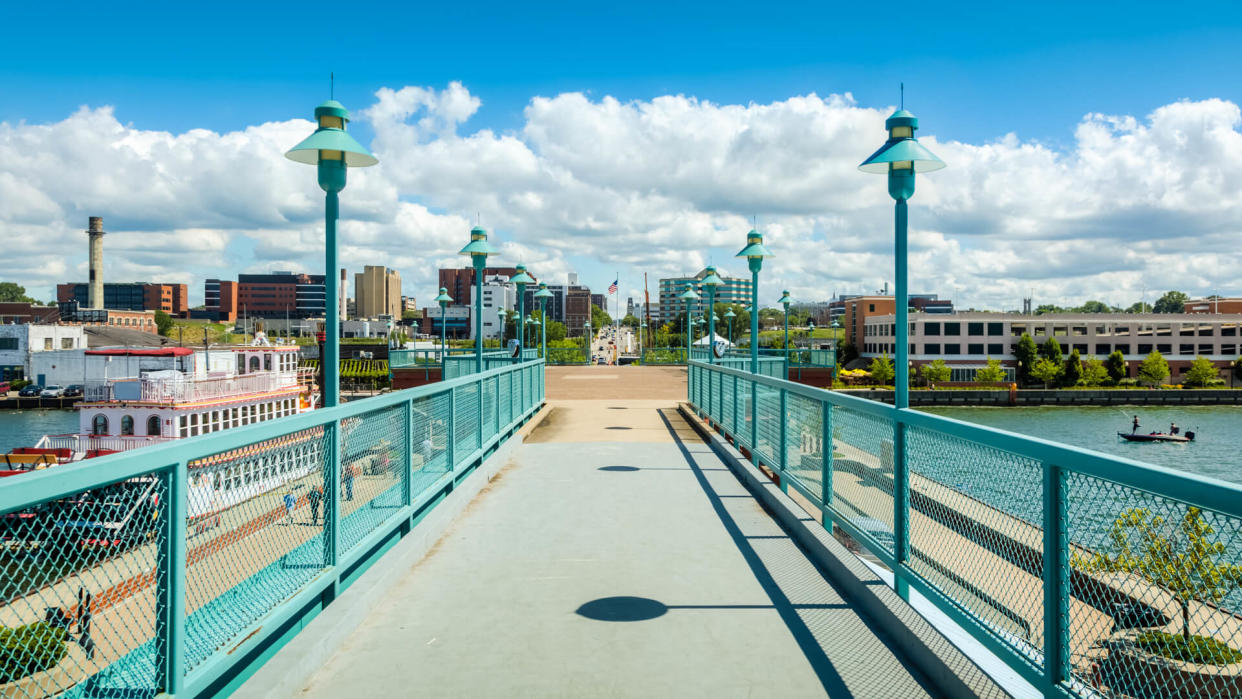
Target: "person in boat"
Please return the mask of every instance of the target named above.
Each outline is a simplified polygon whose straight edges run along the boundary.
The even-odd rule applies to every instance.
[[[1136,434],[1139,427],[1139,419],[1137,415],[1133,416],[1132,429],[1132,434]]]
[[[1175,423],[1171,423],[1170,430],[1170,434],[1172,435],[1176,435],[1179,433],[1179,429],[1176,425]]]

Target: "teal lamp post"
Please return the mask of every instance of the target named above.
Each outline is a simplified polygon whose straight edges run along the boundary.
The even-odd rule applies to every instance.
[[[499,321],[499,340],[501,349],[503,350],[505,333],[506,312],[503,307],[497,309]],[[519,327],[514,329],[520,331]]]
[[[733,310],[731,306],[724,316],[724,317],[728,319],[729,329],[729,337],[730,347],[733,343],[733,336],[734,320],[737,314]]]
[[[447,306],[454,300],[447,294],[447,289],[442,286],[439,290],[439,295],[434,299],[439,305],[441,312],[441,348],[442,366],[445,361],[446,351],[446,328],[445,319]]]
[[[747,233],[747,245],[735,256],[747,258],[749,268],[752,274],[752,298],[750,324],[751,328],[750,339],[751,361],[751,372],[758,374],[758,342],[759,300],[758,281],[763,259],[772,256],[770,252],[763,244],[763,239],[760,233],[753,229]]]
[[[691,283],[686,283],[684,292],[677,297],[686,302],[686,309],[686,354],[687,362],[689,362],[691,349],[691,330],[693,323],[693,318],[691,314],[691,306],[692,302],[698,299],[699,295],[695,292]]]
[[[640,331],[638,335],[639,347],[639,357],[641,358],[643,355],[644,339],[644,335],[648,326],[645,320],[640,322]]]
[[[350,115],[341,103],[330,99],[314,109],[317,130],[286,153],[286,157],[293,161],[318,166],[318,184],[325,192],[325,335],[323,364],[324,370],[324,407],[336,406],[339,402],[339,303],[338,248],[335,223],[339,217],[339,192],[345,188],[348,168],[373,166],[379,160],[344,130]]]
[[[590,320],[586,320],[584,324],[584,359],[588,364],[590,361],[590,354],[592,347],[592,343],[593,337],[591,333],[591,328],[592,326]]]
[[[784,312],[784,348],[787,354],[789,346],[788,330],[789,308],[792,301],[788,291],[784,289],[782,297],[777,301],[783,306]]]
[[[474,318],[476,341],[475,345],[476,353],[476,373],[483,373],[483,338],[482,299],[483,275],[487,256],[499,251],[487,241],[488,234],[485,229],[477,226],[470,230],[471,241],[458,253],[470,256],[474,268],[475,286]]]
[[[509,280],[517,286],[518,305],[518,317],[519,341],[524,349],[525,344],[524,333],[525,322],[526,318],[524,305],[525,291],[527,285],[535,282],[534,278],[527,274],[525,265],[520,263],[516,266],[517,274]]]
[[[860,171],[887,175],[889,195],[895,200],[895,323],[896,327],[895,378],[895,409],[908,409],[909,364],[908,355],[907,224],[908,218],[907,201],[915,192],[915,172],[929,172],[943,168],[946,164],[913,138],[918,126],[918,118],[901,108],[887,119],[884,125],[890,136],[885,144],[859,166]],[[894,467],[894,577],[896,590],[903,599],[910,599],[904,569],[909,559],[909,472],[904,453],[904,432],[900,422],[894,421],[893,463]]]
[[[541,316],[541,346],[542,350],[541,355],[546,361],[547,357],[547,348],[546,331],[547,327],[546,310],[546,300],[554,295],[549,291],[545,282],[540,282],[538,291],[534,294],[534,298],[539,299]]]
[[[702,285],[707,287],[709,299],[708,318],[708,324],[709,350],[708,355],[709,363],[714,363],[714,351],[711,350],[715,343],[715,297],[718,287],[722,286],[726,283],[717,275],[715,266],[709,266],[706,268],[707,274],[701,282]]]

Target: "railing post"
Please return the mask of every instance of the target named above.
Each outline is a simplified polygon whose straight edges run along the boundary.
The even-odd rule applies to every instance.
[[[340,528],[342,493],[342,461],[344,441],[341,419],[336,419],[331,422],[328,449],[329,490],[331,497],[327,498],[325,516],[326,523],[325,532],[326,537],[325,548],[326,565],[331,568],[336,568],[339,560]],[[330,593],[333,599],[336,597],[340,571],[334,571],[334,581]]]
[[[495,390],[494,388],[495,420],[496,431],[498,435],[501,428],[501,406],[500,408],[501,396],[500,376],[498,373],[494,378]]]
[[[833,452],[832,405],[824,401],[821,405],[821,433],[820,437],[821,467],[821,509],[823,526],[830,534],[833,530],[833,525],[831,517],[831,511],[833,499]]]
[[[186,523],[188,510],[187,467],[186,462],[179,462],[159,475],[165,501],[160,531],[160,555],[158,561],[156,600],[156,620],[155,638],[162,655],[157,671],[157,683],[163,693],[173,695],[182,692],[185,672],[186,567],[187,563]]]
[[[893,449],[893,496],[894,518],[894,579],[896,592],[904,600],[909,601],[909,591],[904,568],[909,558],[909,473],[905,450],[905,427],[902,421],[902,411],[894,408],[892,413],[894,434]]]
[[[738,393],[739,383],[737,376],[733,376],[732,399],[732,423],[730,427],[736,441],[738,429],[738,404],[740,400]]]
[[[403,504],[409,506],[412,502],[412,484],[413,466],[412,462],[414,445],[413,444],[413,434],[414,428],[412,400],[406,400],[404,404],[405,424],[405,436],[404,443],[405,451],[404,464],[405,462],[404,475]]]
[[[781,473],[781,487],[784,492],[788,493],[788,485],[787,470],[788,466],[787,449],[787,425],[788,421],[787,404],[788,400],[787,391],[783,388],[780,389],[779,432],[779,451],[778,462]]]
[[[447,470],[449,473],[455,471],[456,460],[455,455],[456,433],[456,409],[455,388],[450,388],[448,393],[449,397],[447,428],[447,441],[446,448]]]
[[[484,403],[484,395],[485,397],[484,385],[485,381],[481,375],[476,376],[475,384],[475,388],[477,399],[477,408],[476,449],[481,450],[483,445]]]
[[[751,398],[751,442],[750,446],[752,463],[756,466],[759,466],[758,449],[758,396],[757,383],[754,379],[754,373],[752,372],[750,380]]]
[[[1048,695],[1066,678],[1069,665],[1069,560],[1066,511],[1065,506],[1065,471],[1056,465],[1045,462],[1042,466],[1043,484],[1043,527],[1044,637],[1044,676],[1047,684],[1043,691]]]

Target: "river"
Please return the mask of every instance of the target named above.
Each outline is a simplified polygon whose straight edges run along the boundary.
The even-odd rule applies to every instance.
[[[0,410],[0,454],[7,453],[14,448],[32,446],[44,435],[74,433],[78,432],[79,423],[77,410]]]

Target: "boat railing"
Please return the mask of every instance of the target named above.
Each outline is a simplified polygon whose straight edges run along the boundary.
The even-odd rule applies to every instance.
[[[127,435],[122,436],[67,434],[65,435],[44,435],[34,446],[39,449],[67,449],[83,453],[95,451],[114,452],[126,451],[171,441],[172,437]]]
[[[207,378],[125,378],[87,384],[84,390],[84,401],[89,402],[102,402],[124,400],[165,403],[178,403],[266,392],[286,388],[292,388],[298,386],[298,373],[294,371],[264,371],[258,373]]]

